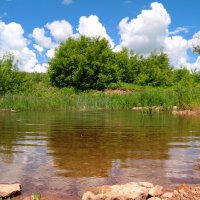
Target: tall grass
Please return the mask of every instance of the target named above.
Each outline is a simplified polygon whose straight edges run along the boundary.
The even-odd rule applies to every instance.
[[[105,94],[104,92],[94,91],[79,93],[77,93],[70,89],[64,89],[52,92],[49,92],[38,95],[30,94],[32,95],[17,95],[7,94],[0,97],[0,108],[13,109],[19,111],[40,111],[63,110],[97,110],[104,109],[109,110],[130,109],[133,107],[161,107],[166,110],[169,110],[176,106],[181,109],[190,109],[194,106],[200,106],[200,88],[177,88],[173,89],[172,88],[168,89],[153,89],[145,91],[138,92],[134,92],[122,94]]]

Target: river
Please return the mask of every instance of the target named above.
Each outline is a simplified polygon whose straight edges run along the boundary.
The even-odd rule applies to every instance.
[[[45,194],[58,195],[63,199],[72,198],[79,198],[83,193],[84,189],[91,186],[119,184],[134,181],[147,181],[169,187],[178,184],[186,183],[191,184],[200,182],[200,118],[190,117],[172,116],[171,114],[163,113],[150,115],[145,113],[132,111],[96,111],[94,112],[41,112],[19,113],[0,113],[0,183],[9,183],[20,182],[22,186],[22,195],[27,195],[37,191]]]

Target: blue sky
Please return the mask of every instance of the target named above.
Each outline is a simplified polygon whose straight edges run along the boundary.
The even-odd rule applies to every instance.
[[[15,55],[19,62],[19,66],[22,70],[29,71],[45,71],[47,67],[46,63],[51,56],[53,56],[54,49],[58,46],[59,42],[64,41],[68,36],[77,37],[80,33],[89,36],[94,36],[99,35],[109,40],[113,50],[118,51],[124,46],[147,55],[151,51],[163,49],[169,56],[173,65],[178,68],[182,65],[186,65],[190,68],[195,68],[199,69],[200,59],[196,55],[192,53],[192,45],[200,42],[192,36],[200,31],[200,14],[199,10],[200,4],[199,0],[182,1],[180,0],[162,0],[158,1],[146,0],[69,0],[0,0],[0,54],[10,51]]]

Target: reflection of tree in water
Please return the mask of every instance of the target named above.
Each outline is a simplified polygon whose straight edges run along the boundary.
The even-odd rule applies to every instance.
[[[13,144],[16,140],[17,142],[18,135],[13,131],[16,131],[18,125],[16,123],[15,118],[15,114],[5,113],[1,113],[0,116],[0,160],[4,162],[12,162],[13,158]]]
[[[170,121],[169,116],[156,115],[151,117],[142,115],[141,113],[135,113],[126,111],[128,112],[119,112],[85,113],[77,114],[77,116],[69,116],[65,119],[67,123],[62,125],[56,123],[51,125],[51,136],[48,145],[52,151],[51,155],[53,155],[55,166],[63,170],[62,175],[69,177],[69,176],[86,177],[107,177],[110,169],[116,166],[116,161],[120,167],[129,167],[135,163],[129,161],[134,160],[146,159],[155,160],[164,160],[168,159],[168,143],[171,139],[170,134]]]

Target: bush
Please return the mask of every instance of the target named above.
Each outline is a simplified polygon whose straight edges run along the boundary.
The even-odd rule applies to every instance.
[[[18,93],[27,90],[27,89],[30,85],[25,73],[21,72],[18,71],[14,63],[14,58],[11,54],[7,54],[1,57],[0,58],[0,94],[11,93]]]
[[[73,86],[78,90],[101,89],[106,88],[109,83],[113,82],[117,82],[119,77],[117,74],[117,66],[114,59],[115,55],[113,51],[110,48],[107,40],[98,38],[89,38],[82,36],[77,39],[69,38],[66,42],[61,44],[55,53],[55,57],[50,60],[49,65],[49,70],[50,80],[53,85],[59,87]]]

